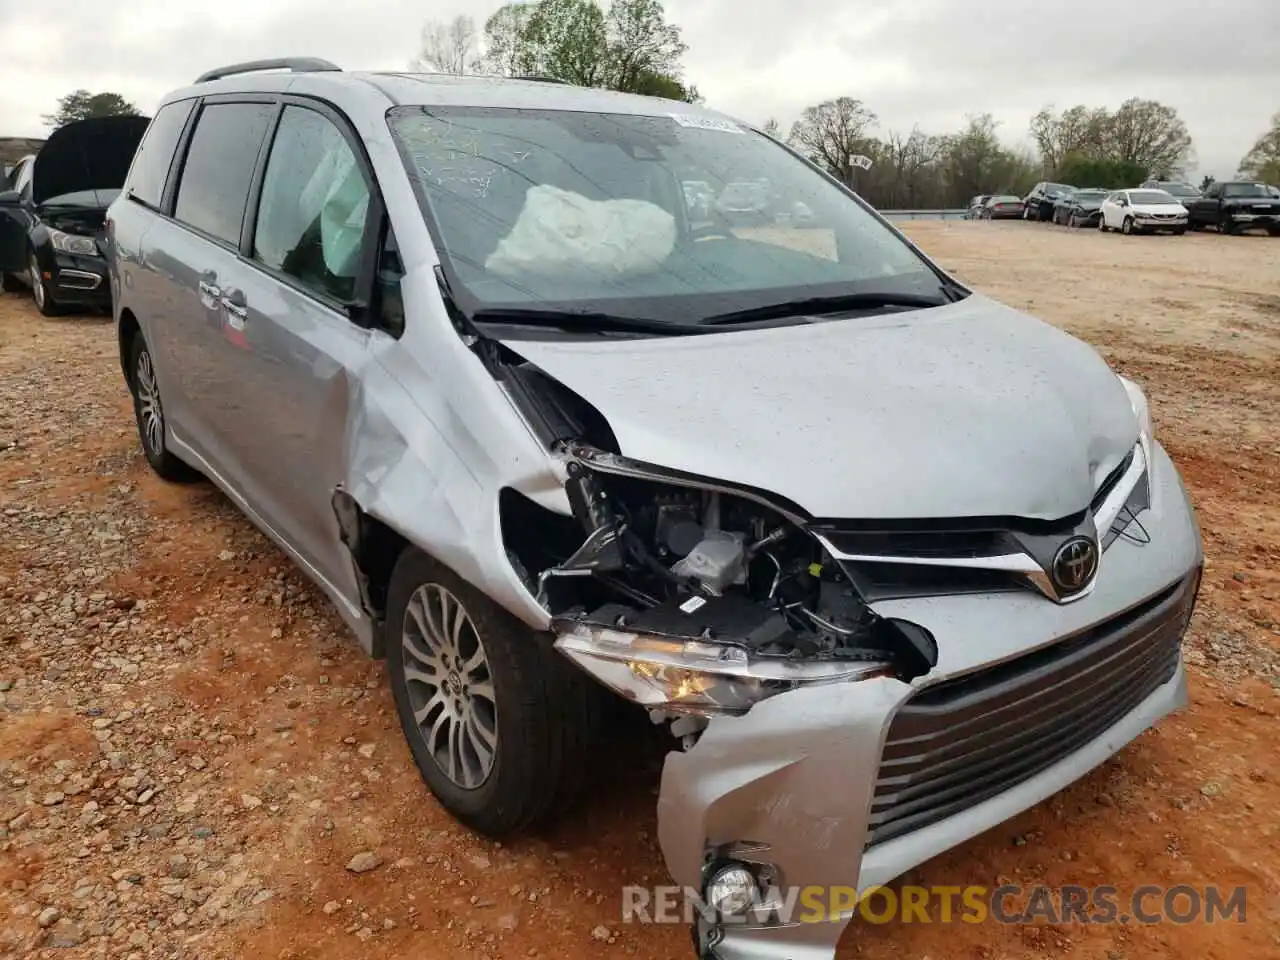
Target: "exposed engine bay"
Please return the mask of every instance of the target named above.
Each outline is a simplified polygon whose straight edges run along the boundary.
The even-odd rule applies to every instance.
[[[549,615],[558,649],[615,692],[648,708],[655,720],[678,719],[673,732],[695,733],[710,715],[743,713],[761,699],[806,684],[889,675],[905,680],[927,673],[938,661],[935,640],[922,626],[875,615],[841,568],[806,528],[803,512],[765,494],[632,462],[618,453],[602,415],[557,382],[505,352],[487,359],[565,470],[565,491],[573,518],[555,514],[510,490],[501,505],[509,559]]]

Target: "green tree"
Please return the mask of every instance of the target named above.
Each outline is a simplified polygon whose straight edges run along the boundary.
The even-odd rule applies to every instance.
[[[1269,130],[1259,138],[1240,162],[1238,176],[1249,179],[1280,185],[1280,111],[1271,118]]]
[[[525,41],[525,33],[534,8],[532,4],[519,2],[505,4],[489,17],[484,26],[485,45],[484,62],[487,69],[501,76],[513,76],[533,73],[534,66],[530,60],[530,51]]]
[[[485,67],[501,75],[541,75],[583,86],[595,86],[689,102],[701,99],[695,87],[681,80],[680,60],[687,48],[680,36],[679,28],[667,22],[662,0],[614,0],[606,17],[596,0],[537,0],[525,3],[510,3],[496,11],[485,24]]]
[[[526,58],[533,66],[533,73],[582,86],[603,86],[607,78],[608,43],[604,14],[594,0],[538,0],[523,31],[522,40],[526,50]]]
[[[1206,175],[1202,178],[1199,188],[1203,193],[1211,185],[1215,182],[1215,178],[1211,175]]]
[[[1132,187],[1149,178],[1149,169],[1130,161],[1115,159],[1098,159],[1078,154],[1068,156],[1059,169],[1058,175],[1064,182],[1083,187],[1096,187],[1115,190]]]
[[[607,17],[608,49],[608,86],[619,91],[639,92],[642,84],[652,83],[654,77],[664,77],[678,82],[681,58],[688,48],[682,40],[679,28],[666,22],[664,7],[659,0],[613,0]]]
[[[59,99],[56,112],[44,116],[43,121],[54,130],[73,122],[94,117],[123,116],[137,116],[141,113],[135,105],[125,100],[121,95],[111,92],[92,93],[84,89],[78,89]]]

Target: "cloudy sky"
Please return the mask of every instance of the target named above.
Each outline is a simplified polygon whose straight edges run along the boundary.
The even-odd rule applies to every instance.
[[[962,124],[965,113],[991,111],[1010,144],[1024,143],[1028,119],[1041,105],[1117,105],[1130,95],[1157,99],[1175,107],[1188,124],[1198,156],[1197,172],[1228,176],[1280,106],[1280,0],[1226,0],[1214,5],[1185,0],[697,0],[666,0],[670,19],[682,27],[687,44],[686,73],[714,107],[758,123],[773,115],[786,126],[805,105],[843,94],[860,98],[879,115],[884,129],[945,132]],[[423,15],[471,14],[481,21],[500,4],[493,0],[222,0],[140,0],[103,4],[82,0],[0,0],[0,136],[44,136],[41,115],[52,111],[59,96],[76,88],[117,91],[149,112],[162,94],[213,65],[262,57],[302,53],[326,57],[350,69],[402,69],[414,52]]]

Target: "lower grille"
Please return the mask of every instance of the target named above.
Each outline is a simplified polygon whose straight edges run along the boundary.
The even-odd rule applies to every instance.
[[[1023,782],[1097,738],[1175,674],[1181,638],[1197,587],[1194,575],[1097,627],[1001,665],[926,688],[903,705],[890,724],[873,797],[867,843],[869,847],[947,818]]]

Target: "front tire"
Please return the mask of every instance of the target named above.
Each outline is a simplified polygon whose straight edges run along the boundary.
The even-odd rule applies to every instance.
[[[35,305],[42,316],[51,317],[59,315],[60,309],[54,301],[45,283],[43,275],[34,251],[29,253],[28,268],[28,277]]]
[[[398,559],[391,577],[384,630],[389,678],[400,723],[422,778],[445,809],[465,825],[485,836],[501,839],[565,809],[581,789],[599,690],[551,647],[549,637],[538,634],[451,571],[418,550],[409,547]]]
[[[155,473],[164,479],[173,482],[192,482],[200,478],[200,473],[167,450],[166,429],[163,407],[153,358],[142,335],[137,333],[130,344],[129,383],[140,440],[145,457]]]
[[[1134,230],[1134,222],[1132,217],[1125,217],[1122,222],[1121,229],[1122,234],[1129,236],[1133,234]]]

